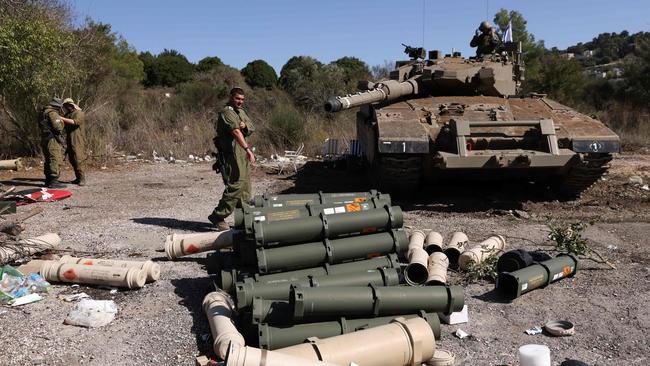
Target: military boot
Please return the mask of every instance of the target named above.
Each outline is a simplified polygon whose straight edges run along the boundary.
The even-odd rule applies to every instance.
[[[213,213],[208,216],[209,221],[216,227],[218,231],[225,231],[230,229],[230,227],[224,220],[224,219],[218,216],[213,212]]]
[[[80,186],[84,186],[86,185],[86,181],[85,177],[79,177],[77,178],[70,183],[72,183]]]
[[[67,188],[67,185],[58,181],[57,179],[53,179],[46,182],[46,186],[47,188],[58,189],[63,189]]]

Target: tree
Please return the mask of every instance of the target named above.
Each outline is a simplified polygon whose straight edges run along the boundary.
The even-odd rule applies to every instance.
[[[537,77],[529,82],[529,87],[533,90],[540,92],[549,94],[552,98],[567,102],[577,102],[581,99],[586,83],[586,78],[579,62],[574,59],[569,60],[563,57],[557,52],[544,55],[541,59],[539,72]]]
[[[246,65],[241,72],[245,79],[246,83],[253,87],[259,87],[270,88],[276,85],[278,78],[274,69],[266,62],[262,60],[254,60]]]
[[[61,85],[74,74],[70,63],[65,61],[73,43],[72,36],[65,23],[66,18],[57,18],[63,5],[53,2],[42,4],[35,2],[21,2],[13,4],[14,8],[0,8],[0,68],[0,129],[3,135],[10,137],[19,142],[24,153],[34,153],[38,151],[38,134],[35,121],[38,117],[39,109],[44,102],[55,95],[61,95]]]
[[[316,111],[321,111],[324,101],[331,96],[336,95],[346,94],[345,74],[344,69],[333,63],[323,66],[324,65],[312,57],[304,56],[292,57],[282,68],[281,75],[279,82],[283,89],[293,98],[295,102],[306,110],[311,112]]]
[[[223,64],[222,60],[218,57],[214,56],[213,57],[209,56],[204,58],[199,61],[195,69],[199,72],[206,72],[214,69],[222,65],[224,65]]]
[[[536,41],[534,35],[528,33],[526,28],[527,22],[519,12],[513,10],[509,12],[502,8],[495,15],[493,20],[503,34],[507,28],[510,21],[512,25],[513,41],[522,43],[522,47],[523,59],[526,66],[526,70],[525,81],[523,82],[522,89],[527,92],[533,91],[530,86],[535,79],[538,78],[541,65],[540,60],[545,52],[544,41]]]
[[[147,75],[144,85],[151,86],[157,85],[160,86],[175,86],[181,82],[185,82],[191,79],[195,67],[187,60],[187,58],[175,50],[170,50],[166,49],[152,60],[147,53],[140,55],[140,60],[143,61],[145,71]]]
[[[354,57],[350,57],[346,56],[334,61],[333,63],[342,69],[344,73],[344,81],[352,90],[356,89],[357,82],[360,80],[368,80],[372,77],[369,69],[366,63]]]
[[[311,78],[312,76],[322,65],[318,60],[308,56],[294,56],[288,60],[286,64],[282,67],[280,75],[279,82],[283,89],[289,93],[296,88],[296,83],[305,78]]]
[[[627,60],[624,64],[625,89],[624,92],[626,99],[634,103],[647,109],[650,104],[650,36],[646,39],[639,39],[636,45],[634,55]]]

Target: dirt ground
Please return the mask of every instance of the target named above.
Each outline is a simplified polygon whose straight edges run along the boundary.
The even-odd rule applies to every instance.
[[[547,239],[548,223],[592,222],[585,235],[591,245],[609,259],[618,269],[614,270],[590,261],[583,261],[576,276],[526,294],[510,303],[504,303],[493,293],[494,285],[485,281],[466,286],[466,302],[469,308],[469,323],[454,326],[443,325],[439,347],[451,350],[456,355],[457,365],[492,365],[517,364],[517,347],[528,343],[544,344],[550,347],[554,366],[569,358],[597,365],[649,365],[650,299],[650,192],[626,182],[635,174],[650,182],[650,155],[646,150],[620,155],[613,161],[610,173],[575,202],[561,202],[543,188],[527,184],[487,184],[472,182],[436,185],[406,200],[395,201],[404,209],[407,228],[434,229],[448,238],[453,231],[464,231],[475,244],[495,233],[506,236],[509,248],[541,249],[553,253],[553,244]],[[88,187],[69,186],[74,196],[63,201],[39,204],[46,212],[29,220],[25,237],[58,231],[63,241],[62,246],[76,254],[125,259],[151,259],[161,264],[161,280],[135,291],[122,291],[112,296],[108,289],[59,285],[40,302],[15,308],[0,307],[0,364],[95,365],[193,365],[195,356],[210,352],[209,326],[201,309],[201,302],[211,285],[205,270],[205,253],[169,262],[162,251],[165,236],[173,232],[186,233],[212,230],[206,218],[219,198],[223,185],[208,164],[124,163],[90,172]],[[359,169],[336,170],[311,162],[296,175],[278,177],[256,168],[253,193],[275,192],[352,191],[373,188]],[[58,296],[75,292],[87,292],[94,299],[115,299],[119,309],[116,319],[104,328],[88,329],[64,325],[63,320],[75,304],[64,302]],[[555,338],[544,335],[527,335],[523,331],[553,319],[569,320],[575,324],[576,333],[573,337]],[[0,182],[21,190],[41,186],[41,172],[37,169],[16,173],[0,172]],[[461,340],[451,334],[459,328],[473,335]],[[63,178],[73,179],[71,171],[66,171]]]

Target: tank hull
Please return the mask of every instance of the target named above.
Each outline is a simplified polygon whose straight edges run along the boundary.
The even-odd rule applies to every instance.
[[[501,180],[523,179],[549,182],[565,195],[575,197],[598,180],[606,171],[613,154],[620,151],[620,138],[601,122],[542,96],[430,96],[364,105],[357,114],[357,136],[367,160],[382,190],[400,193],[417,189],[419,185],[434,182],[441,179]]]

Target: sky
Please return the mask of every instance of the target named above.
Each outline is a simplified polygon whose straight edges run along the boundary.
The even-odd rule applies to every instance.
[[[253,60],[262,59],[279,71],[290,57],[302,55],[312,56],[325,64],[345,56],[357,57],[371,66],[406,58],[401,43],[424,47],[428,50],[437,49],[449,54],[454,49],[465,55],[474,55],[469,42],[480,22],[487,18],[491,21],[498,9],[518,10],[528,22],[527,29],[538,40],[544,40],[547,48],[555,47],[562,49],[580,42],[587,42],[601,33],[627,30],[631,33],[650,30],[650,1],[646,0],[404,0],[397,1],[373,0],[251,0],[247,1],[191,0],[70,0],[78,25],[88,16],[97,21],[111,24],[113,31],[121,35],[139,51],[148,51],[156,55],[165,48],[179,51],[194,63],[207,56],[218,56],[224,63],[240,69]]]

